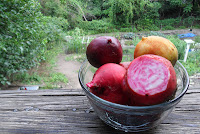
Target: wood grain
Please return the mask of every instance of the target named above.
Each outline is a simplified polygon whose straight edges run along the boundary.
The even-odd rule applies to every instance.
[[[60,90],[54,89],[56,90],[39,90],[35,91],[15,90],[0,90],[0,133],[21,133],[19,134],[28,133],[64,133],[77,134],[81,133],[90,134],[108,134],[112,133],[119,134],[123,134],[124,132],[114,129],[108,126],[101,121],[97,116],[91,107],[86,97],[81,89],[71,89],[73,90],[65,89]],[[193,87],[189,88],[186,94],[178,105],[174,109],[170,115],[157,127],[144,133],[155,134],[159,133],[166,134],[175,133],[188,134],[200,134],[200,87]]]

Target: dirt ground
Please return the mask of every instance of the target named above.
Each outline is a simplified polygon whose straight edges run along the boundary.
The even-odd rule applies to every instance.
[[[61,54],[57,57],[56,68],[55,66],[55,71],[58,72],[65,74],[65,75],[68,79],[70,81],[66,84],[62,84],[62,88],[67,89],[76,89],[81,88],[80,84],[79,83],[78,76],[78,72],[81,66],[81,62],[75,61],[66,61],[65,59],[67,56],[66,54]],[[68,57],[69,56],[71,55],[68,55]]]

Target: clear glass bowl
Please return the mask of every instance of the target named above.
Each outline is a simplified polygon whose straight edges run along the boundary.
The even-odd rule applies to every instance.
[[[152,128],[156,126],[162,122],[169,114],[173,109],[180,101],[186,92],[188,88],[189,84],[189,77],[187,72],[183,65],[178,61],[177,62],[174,68],[175,68],[176,73],[177,77],[177,91],[175,95],[174,99],[171,100],[157,105],[147,106],[129,106],[112,103],[102,99],[91,93],[86,85],[86,83],[90,82],[92,79],[94,73],[91,72],[91,70],[95,71],[93,67],[91,66],[87,60],[85,60],[80,69],[78,75],[80,84],[82,87],[94,110],[101,120],[102,120],[107,124],[116,129],[122,130],[126,132],[135,132],[144,131]]]

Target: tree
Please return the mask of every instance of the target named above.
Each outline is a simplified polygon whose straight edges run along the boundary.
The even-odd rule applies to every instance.
[[[199,16],[200,14],[200,0],[160,0],[159,2],[161,3],[162,7],[160,10],[160,12],[161,16],[166,18],[167,17],[185,17],[183,16],[187,17],[192,15],[197,16]]]
[[[159,17],[159,15],[158,11],[161,6],[160,5],[158,2],[151,2],[148,0],[110,0],[109,3],[111,7],[107,10],[109,10],[109,15],[113,23],[118,24],[131,24],[138,20],[145,19],[154,19],[158,17]]]

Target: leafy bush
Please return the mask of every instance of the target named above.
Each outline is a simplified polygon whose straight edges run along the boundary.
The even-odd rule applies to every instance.
[[[165,26],[161,29],[164,30],[174,30],[176,28],[172,26]]]
[[[150,30],[156,31],[160,30],[159,27],[157,27],[154,23],[153,19],[140,19],[136,21],[135,22],[136,26],[138,31],[152,31]]]
[[[64,31],[68,31],[67,30],[69,26],[69,25],[66,19],[57,17],[51,17],[43,16],[41,19],[41,27],[44,33],[43,37],[46,42],[46,47],[47,49],[51,49],[56,46],[59,46],[57,45],[59,44],[54,42],[57,42],[62,39],[65,34],[64,35]],[[52,43],[53,41],[54,43]]]
[[[170,19],[165,19],[161,20],[157,19],[155,20],[155,24],[157,27],[161,27],[159,28],[163,30],[165,29],[168,30],[172,28],[173,30],[175,26],[176,27],[177,27],[181,21],[181,18],[168,18]]]
[[[45,46],[45,42],[44,41],[41,37],[42,32],[40,26],[40,16],[41,18],[40,10],[40,6],[36,0],[30,0],[17,1],[13,0],[7,1],[8,0],[3,0],[0,5],[0,17],[2,21],[0,26],[2,30],[1,29],[0,40],[0,55],[1,55],[0,59],[0,63],[4,63],[5,64],[1,64],[0,71],[1,76],[0,77],[1,84],[5,85],[10,83],[7,80],[10,75],[19,71],[23,71],[37,64],[40,59],[38,58],[42,55],[41,54],[39,50],[43,50]]]
[[[195,18],[194,16],[189,16],[191,17],[184,18],[182,22],[182,26],[183,25],[187,27],[190,27],[194,24]]]
[[[194,41],[200,43],[200,36],[196,36]]]
[[[116,30],[114,25],[104,20],[93,20],[91,21],[84,21],[79,24],[79,27],[84,30],[90,32],[90,34],[105,33],[115,32],[119,30]]]
[[[65,53],[69,54],[70,53],[81,53],[86,51],[86,44],[82,43],[82,39],[84,35],[84,33],[82,29],[79,29],[78,27],[76,28],[72,31],[67,32],[68,35],[70,35],[70,38],[68,38],[66,43],[65,44],[65,49],[66,47]]]
[[[132,32],[132,28],[120,28],[120,32]]]
[[[23,83],[29,84],[30,83],[38,83],[36,84],[41,83],[42,79],[37,72],[30,73],[30,74],[27,72],[22,72],[24,73],[20,73],[15,75],[14,76],[12,79],[12,81],[19,81]]]
[[[182,62],[182,63],[186,69],[188,73],[190,76],[196,74],[194,73],[199,73],[200,71],[200,57],[199,59],[200,55],[199,51],[192,51],[194,52],[190,52],[188,55],[187,60],[186,62]]]
[[[0,16],[1,20],[0,27],[1,31],[0,32],[0,63],[4,63],[0,65],[0,85],[10,84],[9,80],[12,74],[26,71],[26,70],[39,64],[40,61],[45,59],[44,55],[45,55],[47,49],[53,48],[47,43],[54,41],[57,41],[60,36],[61,30],[67,28],[67,21],[57,18],[44,17],[40,11],[40,5],[37,0],[22,0],[18,1],[14,0],[2,0],[0,4]]]
[[[147,19],[154,19],[158,17],[159,17],[158,9],[162,7],[161,6],[158,2],[151,2],[147,0],[109,0],[108,5],[110,5],[110,8],[107,9],[109,13],[109,16],[113,24],[121,25],[124,24],[132,24],[136,21]]]

